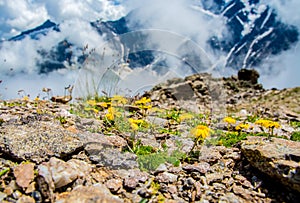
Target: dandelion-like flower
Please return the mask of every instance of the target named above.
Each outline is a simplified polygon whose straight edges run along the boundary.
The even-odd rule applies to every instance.
[[[139,127],[143,126],[147,123],[145,121],[141,119],[137,119],[129,118],[128,120],[130,124],[132,129],[136,131],[137,129],[138,131]]]
[[[272,129],[276,128],[280,128],[281,127],[279,123],[277,122],[276,122],[269,120],[264,119],[260,119],[256,121],[255,124],[259,125],[266,128]]]
[[[247,130],[250,126],[249,124],[242,123],[238,124],[235,128],[237,131],[242,131],[243,129]]]
[[[110,121],[113,121],[115,117],[115,109],[113,107],[109,107],[108,109],[108,113],[104,116]]]
[[[259,125],[268,129],[270,130],[268,131],[272,134],[269,134],[269,139],[271,135],[272,137],[274,133],[274,128],[279,128],[281,127],[279,123],[277,122],[276,122],[269,120],[264,119],[260,119],[256,121],[255,124]]]
[[[229,124],[235,124],[236,122],[236,120],[234,118],[230,117],[226,117],[222,120],[225,122]]]
[[[151,99],[149,98],[143,97],[142,99],[135,101],[135,104],[139,106],[139,108],[144,109],[151,109],[152,107],[153,106],[149,103],[151,103]]]
[[[197,126],[191,130],[191,134],[194,135],[197,140],[199,139],[203,139],[207,138],[210,134],[210,130],[211,132],[210,128],[204,125],[199,125]]]

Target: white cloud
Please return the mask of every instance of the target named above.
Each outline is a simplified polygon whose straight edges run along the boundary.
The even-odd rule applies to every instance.
[[[266,62],[262,67],[261,72],[262,73],[261,80],[262,84],[267,88],[273,88],[271,87],[282,88],[300,86],[300,79],[299,81],[300,73],[299,65],[300,63],[300,45],[299,41],[289,50],[281,53],[280,55],[274,56],[267,60],[271,63]],[[300,33],[300,14],[299,16],[300,0],[292,0],[288,1],[280,0],[265,0],[263,1],[272,7],[272,8],[276,10],[278,19],[287,24],[296,26]],[[271,67],[272,71],[266,71],[270,69]]]
[[[9,37],[17,34],[21,31],[34,27],[40,24],[45,21],[48,17],[46,8],[41,5],[36,3],[32,3],[28,0],[20,0],[16,1],[6,0],[2,0],[0,3],[0,28],[1,26],[0,35],[0,39],[3,37]]]
[[[18,2],[9,0],[0,0],[0,38],[9,38],[25,30],[33,28],[43,23],[46,19],[50,19],[55,22],[60,24],[60,32],[51,31],[47,36],[42,36],[40,40],[38,41],[27,38],[21,41],[15,42],[5,42],[1,44],[0,55],[0,80],[4,80],[0,85],[0,94],[8,98],[16,94],[19,89],[30,89],[30,94],[35,96],[39,93],[42,87],[47,86],[59,92],[64,87],[75,81],[77,71],[54,72],[46,76],[41,76],[37,74],[36,59],[42,60],[41,56],[36,51],[42,49],[49,50],[59,42],[65,39],[74,44],[78,47],[82,47],[88,44],[90,49],[100,47],[104,44],[103,38],[99,36],[89,23],[98,19],[109,20],[114,20],[119,18],[133,9],[140,8],[131,16],[130,23],[140,22],[147,29],[157,29],[166,32],[172,32],[182,36],[182,39],[192,39],[201,48],[207,52],[213,62],[219,61],[220,65],[222,56],[212,54],[207,46],[206,41],[212,34],[220,36],[227,35],[224,24],[224,19],[219,18],[215,15],[210,15],[190,7],[196,1],[192,0],[149,0],[145,1],[137,0],[122,0],[120,4],[116,4],[109,0],[18,0]],[[259,71],[263,74],[261,80],[266,87],[277,87],[281,88],[285,87],[300,86],[298,66],[300,62],[299,42],[295,47],[279,56],[276,56],[269,59],[269,63],[264,64]],[[300,31],[300,16],[297,12],[300,7],[300,0],[291,0],[288,2],[281,0],[272,0],[270,1],[262,0],[277,10],[280,19],[284,22],[295,25]],[[142,81],[145,76],[144,72],[140,71],[135,73],[130,77],[130,81]],[[152,35],[155,39],[156,46],[161,46],[164,42],[160,42],[163,38],[159,39]],[[273,70],[273,74],[266,71],[270,66],[271,63]],[[146,83],[162,79],[156,76]],[[74,52],[75,56],[72,61],[76,61],[76,55],[81,54]],[[170,59],[170,67],[175,66]],[[132,79],[133,76],[140,77],[136,80]],[[172,43],[181,43],[182,41],[175,42],[171,40]],[[168,53],[172,56],[178,53]],[[179,72],[173,68],[172,72]],[[279,75],[277,77],[274,72]]]
[[[0,0],[0,38],[8,38],[18,34],[22,31],[33,28],[41,24],[48,19],[49,19],[57,23],[61,23],[70,20],[78,19],[89,22],[97,19],[112,20],[117,19],[124,15],[124,9],[122,5],[115,5],[111,0],[61,0],[57,1],[49,0],[19,0],[15,1],[7,0]]]

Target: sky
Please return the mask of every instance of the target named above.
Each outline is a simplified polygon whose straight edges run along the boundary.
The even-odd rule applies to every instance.
[[[219,36],[226,35],[226,29],[224,25],[224,19],[216,18],[208,18],[206,14],[191,9],[191,5],[197,0],[150,0],[146,1],[136,0],[121,0],[117,1],[109,0],[61,0],[57,1],[49,0],[0,0],[0,39],[4,40],[21,33],[22,31],[34,28],[40,25],[48,19],[60,25],[61,32],[51,32],[46,36],[42,37],[39,41],[28,39],[13,43],[9,42],[2,43],[0,50],[0,98],[9,98],[18,97],[18,91],[23,88],[27,94],[31,94],[34,98],[37,94],[43,95],[42,88],[46,86],[54,90],[54,94],[63,94],[64,87],[73,83],[78,79],[80,72],[74,67],[70,67],[66,70],[53,72],[46,76],[41,76],[37,74],[36,60],[42,60],[41,56],[37,53],[38,49],[50,50],[57,42],[66,39],[79,47],[83,47],[88,43],[90,49],[93,47],[101,47],[106,43],[103,38],[96,33],[89,24],[89,22],[99,20],[115,20],[125,15],[133,9],[140,8],[134,15],[131,23],[139,22],[147,27],[173,32],[179,35],[184,39],[193,39],[207,54],[212,62],[217,61],[223,56],[217,56],[212,54],[207,46],[206,41],[211,34]],[[290,49],[278,56],[268,58],[263,66],[258,70],[261,74],[260,82],[267,88],[275,87],[280,88],[300,86],[299,75],[300,50],[299,43]],[[294,0],[284,1],[282,0],[261,0],[276,9],[279,19],[284,22],[295,25],[300,31],[300,16],[298,11],[300,7],[300,0]],[[152,82],[147,82],[152,85],[158,78],[153,76]],[[232,72],[226,70],[222,75],[231,74]],[[267,71],[272,64],[272,72]],[[145,71],[140,76],[144,78]]]

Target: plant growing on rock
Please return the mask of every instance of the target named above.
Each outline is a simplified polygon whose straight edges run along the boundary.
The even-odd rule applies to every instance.
[[[151,99],[149,98],[143,97],[143,98],[134,102],[134,103],[141,111],[142,116],[145,117],[147,115],[147,111],[151,109],[152,108]]]
[[[242,123],[238,124],[235,128],[236,131],[238,131],[238,134],[241,134],[242,131],[245,130],[249,129],[250,125],[245,123]]]
[[[191,134],[193,135],[194,140],[194,144],[191,150],[191,153],[197,145],[199,145],[203,144],[204,140],[208,137],[209,137],[212,130],[208,127],[204,125],[199,125],[197,126],[191,130]]]
[[[229,130],[234,127],[231,126],[234,126],[232,125],[236,123],[236,119],[235,119],[231,117],[226,117],[222,120],[228,124],[227,129]]]
[[[260,125],[262,127],[263,131],[265,130],[263,128],[265,128],[269,130],[268,139],[270,139],[274,134],[274,128],[279,128],[281,127],[279,123],[277,122],[272,121],[270,120],[264,119],[260,119],[256,121],[255,124]]]

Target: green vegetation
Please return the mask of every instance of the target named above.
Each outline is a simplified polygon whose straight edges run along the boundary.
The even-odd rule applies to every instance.
[[[291,124],[292,127],[296,128],[300,128],[300,122],[296,121],[292,121]]]
[[[6,168],[1,171],[0,172],[0,177],[1,177],[10,171],[10,168]]]
[[[247,139],[245,138],[249,135],[246,133],[229,132],[225,134],[226,135],[221,136],[217,139],[217,143],[220,145],[222,145],[226,147],[230,147],[234,146],[234,145],[242,140]]]
[[[171,152],[173,153],[169,155],[167,152],[163,151],[164,152],[150,153],[151,154],[138,155],[138,163],[141,170],[148,171],[154,171],[159,165],[167,162],[172,164],[175,166],[179,166],[180,162],[180,160],[184,158],[185,157],[185,153],[178,151]]]
[[[300,141],[300,131],[297,131],[293,132],[290,139],[293,141]]]

